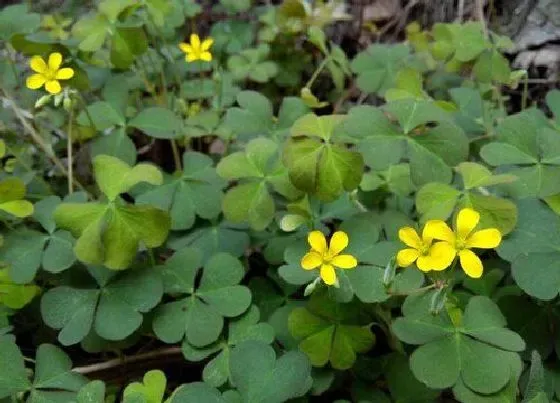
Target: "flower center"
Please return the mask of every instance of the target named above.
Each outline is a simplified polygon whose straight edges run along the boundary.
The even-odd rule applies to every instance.
[[[465,248],[466,244],[466,239],[460,238],[462,237],[457,237],[455,243],[455,247],[457,250],[461,250]]]
[[[56,78],[57,70],[53,70],[49,68],[47,68],[43,74],[45,78],[49,81],[53,80]]]

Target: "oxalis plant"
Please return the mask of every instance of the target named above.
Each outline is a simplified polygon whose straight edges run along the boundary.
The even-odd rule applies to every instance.
[[[44,6],[19,4],[2,7],[0,14],[2,122],[0,152],[0,402],[154,403],[394,402],[560,402],[560,116],[560,91],[550,91],[538,109],[527,96],[527,72],[512,69],[504,53],[513,44],[480,21],[408,26],[403,42],[344,45],[330,41],[331,24],[352,18],[342,2],[264,2],[220,0],[204,7],[195,0],[102,0],[44,11]]]

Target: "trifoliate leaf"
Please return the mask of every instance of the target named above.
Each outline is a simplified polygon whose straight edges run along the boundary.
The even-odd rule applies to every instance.
[[[122,340],[131,334],[142,324],[143,314],[152,309],[160,301],[163,291],[162,282],[159,272],[150,269],[134,270],[115,275],[109,271],[105,275],[109,280],[98,282],[97,286],[92,285],[87,288],[76,288],[65,286],[56,287],[46,292],[41,301],[41,313],[46,324],[56,329],[61,329],[58,338],[61,344],[66,345],[76,344],[85,338],[92,327],[98,335],[108,340]]]
[[[195,278],[200,270],[201,262],[201,255],[196,249],[186,248],[175,253],[162,268],[165,289],[166,293],[184,296],[184,298],[159,306],[155,313],[153,324],[155,334],[163,341],[169,343],[174,343],[184,339],[194,346],[203,347],[217,340],[223,328],[224,322],[224,317],[234,317],[243,313],[249,306],[251,302],[251,295],[248,288],[239,284],[245,273],[239,260],[226,253],[219,253],[211,257],[205,264],[199,286],[195,286]]]

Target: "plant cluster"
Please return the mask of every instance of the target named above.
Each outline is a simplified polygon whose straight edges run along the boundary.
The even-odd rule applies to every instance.
[[[332,401],[341,402],[560,402],[560,90],[546,96],[547,111],[529,106],[525,91],[518,111],[503,91],[527,83],[527,72],[512,70],[502,52],[513,44],[479,22],[437,24],[424,30],[416,22],[407,26],[405,42],[394,44],[373,43],[354,54],[330,40],[326,32],[334,22],[350,18],[342,1],[312,2],[297,0],[258,6],[251,0],[221,0],[206,10],[194,0],[100,0],[93,9],[57,10],[57,14],[40,14],[24,5],[7,5],[0,12],[2,122],[0,152],[0,402],[255,403]],[[153,365],[125,379],[111,377],[116,369],[149,356]],[[170,353],[180,359],[170,370],[165,361]],[[187,365],[189,377],[176,374]]]

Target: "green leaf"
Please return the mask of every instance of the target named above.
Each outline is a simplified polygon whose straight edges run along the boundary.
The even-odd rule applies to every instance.
[[[485,297],[479,296],[470,299],[465,310],[462,326],[456,327],[445,310],[433,316],[428,309],[432,293],[425,294],[408,297],[403,306],[404,317],[398,318],[393,324],[393,330],[399,339],[411,344],[422,345],[411,354],[410,363],[412,371],[417,378],[431,388],[440,389],[451,387],[462,381],[467,387],[475,392],[486,394],[497,392],[507,384],[511,377],[512,371],[509,364],[512,359],[521,360],[515,351],[521,351],[526,347],[523,341],[516,333],[504,328],[505,320],[499,310],[491,300]]]
[[[0,13],[0,39],[7,41],[16,33],[28,34],[33,32],[40,27],[41,19],[41,15],[37,13],[30,13],[29,8],[27,4],[16,4],[12,5],[8,5],[3,8]]]
[[[358,187],[363,173],[363,159],[360,153],[348,150],[342,146],[326,144],[311,138],[291,138],[287,143],[284,149],[283,160],[289,171],[290,180],[299,189],[314,194],[323,201],[332,201],[336,199],[345,191],[351,191]]]
[[[504,174],[500,175],[493,175],[485,166],[471,162],[463,162],[454,169],[462,175],[464,187],[468,190],[479,187],[485,187],[505,183],[510,183],[518,179],[513,175]]]
[[[397,73],[402,68],[406,66],[410,59],[410,50],[408,46],[403,44],[396,45],[376,44],[372,44],[365,50],[358,54],[351,63],[351,69],[358,75],[357,80],[358,89],[370,93],[374,92],[378,94],[383,95],[387,89],[394,87]]]
[[[38,286],[29,284],[30,285],[19,285],[14,283],[9,276],[7,269],[0,269],[0,303],[11,309],[20,309],[29,303],[35,296],[39,294],[41,290]]]
[[[556,89],[549,91],[546,96],[546,103],[554,115],[557,127],[559,124],[560,126],[560,91]]]
[[[532,253],[520,255],[512,262],[512,274],[514,279],[518,286],[528,294],[542,300],[551,300],[557,296],[560,291],[560,271],[557,263],[560,256],[560,251],[548,253]]]
[[[79,391],[77,397],[77,403],[101,403],[105,401],[105,385],[102,381],[96,380],[90,382],[82,387]]]
[[[474,59],[485,49],[490,45],[485,38],[482,25],[480,22],[469,22],[461,24],[457,23],[451,24],[445,24],[451,34],[453,47],[455,51],[454,57],[461,62],[467,62]]]
[[[394,400],[402,403],[425,402],[430,402],[435,400],[438,396],[438,392],[430,389],[416,379],[410,369],[406,356],[397,353],[393,353],[386,357],[387,367],[387,377],[388,387]]]
[[[326,141],[330,141],[331,138],[336,126],[340,124],[344,119],[344,115],[328,115],[319,117],[312,113],[300,117],[297,121],[295,121],[291,129],[291,136],[294,137],[303,136],[318,137]]]
[[[62,350],[55,346],[50,344],[43,344],[38,347],[35,362],[35,373],[30,398],[30,402],[48,402],[53,401],[58,402],[74,400],[78,391],[87,383],[87,379],[81,375],[71,371],[72,367],[72,363],[70,359]]]
[[[352,367],[357,357],[357,353],[364,353],[371,349],[375,341],[375,337],[367,325],[362,325],[356,315],[356,310],[346,305],[344,310],[339,309],[338,304],[327,297],[325,293],[313,293],[310,302],[306,308],[296,308],[290,314],[288,321],[288,327],[293,337],[300,341],[299,349],[307,355],[314,366],[322,367],[330,362],[333,368],[341,370],[348,369]]]
[[[137,128],[152,137],[162,139],[173,139],[181,136],[183,128],[182,120],[177,117],[173,111],[162,107],[150,107],[143,110],[135,117],[129,121],[128,126]]]
[[[159,273],[148,269],[129,271],[112,278],[105,284],[100,283],[99,287],[81,288],[74,288],[66,286],[61,286],[51,289],[45,293],[41,301],[41,311],[43,319],[47,325],[56,329],[61,329],[58,338],[61,344],[67,345],[75,344],[83,340],[93,327],[98,335],[108,340],[122,340],[131,334],[143,323],[143,313],[149,312],[160,300],[163,292],[162,282]]]
[[[116,109],[111,103],[103,101],[98,101],[87,106],[86,111],[81,112],[78,116],[77,120],[80,125],[89,126],[91,122],[89,119],[90,117],[97,130],[103,131],[114,126],[125,126],[126,120],[122,113]]]
[[[268,323],[259,323],[259,311],[255,306],[251,306],[251,308],[240,317],[230,321],[228,329],[228,340],[220,341],[203,348],[197,348],[184,341],[182,347],[185,358],[191,361],[199,361],[217,353],[206,365],[202,374],[204,381],[210,385],[216,387],[221,387],[229,378],[231,381],[231,375],[229,371],[229,362],[232,348],[238,344],[248,340],[255,340],[264,342],[269,344],[274,341],[274,329]]]
[[[31,386],[25,366],[24,362],[24,358],[13,338],[9,336],[0,335],[0,355],[2,359],[0,362],[0,399],[7,398],[16,393],[24,391],[30,388]]]
[[[497,250],[500,257],[509,261],[513,262],[517,256],[532,253],[548,253],[560,251],[560,217],[553,212],[546,204],[535,199],[526,199],[516,201],[518,213],[518,219],[516,229],[506,238],[502,242]]]
[[[11,232],[4,239],[4,244],[0,251],[0,260],[9,263],[9,276],[16,284],[23,284],[31,282],[35,276],[41,263],[44,245],[49,237],[36,231],[26,229]]]
[[[137,151],[133,142],[127,134],[124,128],[119,128],[114,130],[109,135],[103,135],[94,139],[91,144],[91,151],[93,159],[101,155],[106,155],[118,158],[127,164],[132,165],[136,164]]]
[[[127,397],[138,394],[144,397],[146,403],[161,403],[165,392],[167,381],[164,373],[159,370],[152,370],[147,372],[146,372],[143,378],[143,382],[134,382],[129,384],[125,389],[123,393],[124,400],[127,401]]]
[[[275,206],[274,201],[268,192],[267,187],[265,182],[252,182],[236,186],[228,191],[225,196],[223,202],[223,209],[225,217],[230,221],[236,223],[247,221],[252,228],[259,231],[265,229],[274,218]]]
[[[206,219],[213,219],[221,212],[223,195],[221,191],[225,182],[218,177],[214,168],[212,159],[203,154],[192,152],[185,152],[183,156],[183,171],[181,176],[171,179],[164,184],[147,191],[136,198],[138,205],[149,204],[169,212],[171,219],[171,229],[176,230],[189,229],[194,225],[196,216]]]
[[[169,403],[197,403],[201,402],[210,403],[228,403],[228,401],[223,398],[218,390],[202,382],[195,382],[191,383],[185,384],[175,390],[170,398],[168,399]]]
[[[162,175],[159,169],[154,165],[143,163],[131,167],[127,164],[117,158],[105,155],[99,155],[94,160],[94,169],[96,180],[101,190],[107,197],[110,201],[114,201],[118,195],[127,192],[135,185],[141,182],[146,182],[156,185],[160,185],[163,181]]]
[[[453,187],[442,183],[433,182],[425,185],[416,193],[416,207],[418,211],[422,216],[422,221],[424,222],[431,219],[447,220],[453,212],[461,194],[461,193]]]
[[[244,231],[225,222],[222,222],[214,226],[203,227],[195,230],[185,236],[170,240],[168,244],[173,250],[178,250],[188,246],[195,248],[201,251],[203,255],[203,261],[205,261],[218,252],[225,252],[237,257],[240,257],[249,246],[249,235]]]
[[[311,369],[309,362],[303,353],[291,351],[277,359],[273,348],[264,343],[255,341],[246,341],[234,348],[231,354],[230,363],[230,370],[233,381],[241,395],[243,402],[252,403],[279,403],[294,398],[302,396],[308,391],[311,386],[312,380],[310,375]]]
[[[431,101],[412,99],[403,99],[390,102],[385,105],[385,110],[390,114],[396,118],[405,134],[409,134],[414,129],[429,122],[446,122],[450,121],[450,117],[448,113]]]
[[[115,29],[111,38],[110,59],[112,64],[119,69],[127,69],[134,61],[136,57],[144,53],[148,48],[148,41],[144,30],[140,27],[126,27],[120,26]]]
[[[486,50],[478,57],[472,71],[479,81],[486,82],[509,83],[511,71],[508,60],[497,50]]]
[[[461,207],[468,207],[480,212],[480,217],[479,228],[498,228],[502,235],[509,234],[516,227],[518,214],[518,209],[512,201],[493,196],[489,196],[468,192],[458,205]]]
[[[194,279],[200,269],[201,259],[197,250],[186,248],[175,253],[173,257],[168,260],[163,268],[164,283],[166,292],[175,294],[186,295],[186,297],[166,304],[160,305],[156,311],[153,323],[154,333],[163,341],[169,343],[175,343],[185,338],[191,344],[197,347],[205,346],[217,340],[222,330],[224,322],[224,317],[234,317],[243,313],[249,306],[251,302],[251,294],[247,287],[238,285],[244,275],[244,270],[239,261],[229,254],[221,253],[212,256],[205,264],[199,286],[195,288]]]
[[[23,218],[32,215],[34,210],[32,203],[23,199],[26,191],[24,183],[19,178],[13,177],[9,177],[0,181],[0,210],[19,218]]]
[[[531,357],[531,363],[528,380],[523,394],[524,396],[524,402],[532,402],[536,403],[541,401],[546,402],[548,401],[545,392],[545,376],[544,369],[540,355],[537,351],[533,351]],[[539,401],[539,394],[541,399]]]
[[[217,166],[217,173],[224,178],[229,179],[235,179],[251,177],[262,177],[271,172],[271,160],[277,153],[278,147],[277,143],[267,138],[260,137],[250,141],[246,146],[245,152],[237,152],[223,158]]]

